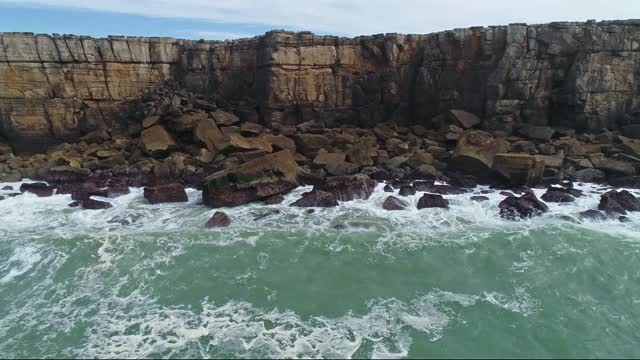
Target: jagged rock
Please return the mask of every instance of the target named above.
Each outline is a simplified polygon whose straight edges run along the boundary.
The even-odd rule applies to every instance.
[[[403,210],[410,205],[405,201],[397,198],[393,196],[388,196],[385,200],[382,205],[383,209],[392,211],[393,210]]]
[[[330,150],[331,146],[330,141],[326,136],[317,134],[297,134],[295,137],[295,141],[297,146],[302,154],[308,157],[315,157],[320,149]]]
[[[515,186],[522,185],[532,186],[540,182],[542,178],[544,169],[544,162],[539,161],[536,157],[526,154],[506,153],[508,154],[497,154],[494,159],[493,164],[493,169],[507,180],[510,184]]]
[[[82,206],[85,209],[97,210],[102,209],[107,209],[112,207],[112,204],[111,204],[107,202],[96,200],[89,198],[88,198],[81,200]]]
[[[272,154],[268,154],[235,167],[221,171],[206,178],[207,184],[203,193],[204,204],[213,207],[236,206],[266,198],[274,195],[286,193],[296,187],[299,170],[293,156],[289,150],[283,150]]]
[[[56,188],[48,185],[44,183],[25,183],[20,186],[19,190],[22,194],[26,192],[34,194],[40,197],[49,197],[53,195]]]
[[[240,132],[244,135],[254,136],[258,135],[262,133],[264,129],[264,127],[258,124],[249,122],[245,122],[240,125]]]
[[[471,132],[462,136],[459,140],[450,161],[450,167],[455,170],[476,175],[488,175],[493,165],[495,156],[499,153],[506,153],[509,149],[509,145],[506,141],[489,136],[480,132]]]
[[[323,182],[314,186],[314,190],[320,190],[332,193],[338,201],[349,201],[357,199],[368,199],[375,189],[376,181],[365,175],[356,175],[354,176],[339,176],[329,177]]]
[[[228,140],[211,118],[204,118],[199,121],[195,129],[194,134],[195,140],[204,144],[209,152],[214,154],[225,149],[229,144]]]
[[[609,196],[602,196],[597,209],[604,211],[608,214],[618,213],[619,214],[625,215],[626,211],[616,200]]]
[[[419,200],[417,206],[418,209],[429,208],[449,208],[449,202],[440,195],[432,194],[424,194]]]
[[[156,125],[142,131],[141,136],[141,142],[145,151],[150,154],[165,153],[175,148],[176,144],[172,136],[160,125]]]
[[[156,186],[144,187],[144,196],[151,204],[166,203],[183,202],[187,202],[188,198],[185,190],[183,186],[179,184],[175,183],[165,184]]]
[[[284,150],[288,150],[295,154],[296,150],[296,145],[293,139],[290,138],[283,135],[264,134],[263,139],[267,142],[271,144],[275,151]]]
[[[216,124],[220,126],[229,126],[234,125],[240,122],[239,118],[233,114],[225,111],[217,110],[212,113],[212,116]]]
[[[571,202],[575,201],[575,198],[569,194],[566,193],[561,191],[554,191],[550,189],[546,192],[540,198],[546,202],[551,202],[564,203]]]
[[[234,133],[229,136],[229,145],[225,149],[226,152],[246,151],[250,151],[259,150],[269,153],[273,150],[272,146],[263,136],[257,137],[245,137],[238,133]]]
[[[339,205],[335,197],[332,193],[325,191],[313,189],[312,191],[303,193],[301,198],[291,204],[291,206],[300,207],[334,207]]]
[[[218,211],[213,214],[213,216],[207,221],[206,226],[208,228],[223,227],[227,227],[230,225],[231,221],[227,214],[223,212]]]
[[[478,186],[478,182],[476,178],[472,175],[449,174],[448,177],[449,177],[448,184],[454,187],[463,188],[474,188]]]
[[[632,212],[636,211],[640,211],[640,199],[637,198],[632,194],[626,190],[619,191],[611,190],[601,196],[601,205],[608,209],[612,209],[617,207],[606,200],[604,203],[602,202],[605,198],[610,199],[619,205],[624,210]],[[604,208],[599,210],[605,210]]]
[[[528,218],[534,216],[539,215],[548,211],[548,206],[539,200],[537,198],[531,191],[519,197],[513,196],[509,196],[499,203],[500,215],[501,217],[509,219],[514,219],[518,217],[523,218]]]
[[[445,195],[456,195],[463,194],[467,192],[467,190],[453,186],[447,185],[432,185],[426,191],[433,193]]]
[[[74,207],[80,207],[82,205],[81,201],[74,201],[70,203],[69,202],[68,207],[76,208]]]
[[[619,216],[618,219],[621,223],[627,223],[631,222],[631,219],[627,218],[629,217],[623,216]]]
[[[408,185],[404,185],[400,187],[399,194],[401,196],[405,196],[415,195],[416,193],[416,189],[413,188],[413,186]]]
[[[3,189],[0,190],[9,191],[14,190],[14,188],[12,186],[8,185],[1,188]]]
[[[600,211],[596,210],[587,210],[580,213],[579,214],[582,219],[594,220],[599,221],[604,221],[608,218],[605,214]]]
[[[265,199],[264,202],[265,205],[273,205],[282,203],[284,200],[284,196],[281,194],[278,194],[274,195]]]
[[[329,174],[335,176],[350,175],[354,174],[358,171],[359,167],[357,165],[342,161],[343,162],[333,162],[329,163],[325,166]]]
[[[490,199],[486,196],[471,196],[470,199],[471,201],[480,202],[488,201]]]
[[[394,192],[394,188],[390,185],[386,184],[388,185],[385,185],[383,189],[385,193],[386,192]]]

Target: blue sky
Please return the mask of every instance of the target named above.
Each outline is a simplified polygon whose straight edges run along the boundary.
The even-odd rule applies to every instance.
[[[601,0],[422,0],[314,0],[305,2],[301,0],[53,0],[0,0],[0,31],[10,31],[44,33],[69,33],[99,37],[111,35],[160,36],[197,39],[230,39],[258,35],[272,29],[307,30],[317,33],[350,36],[388,32],[411,33],[425,33],[461,27],[484,25],[500,25],[515,22],[538,23],[567,20],[574,21],[640,18],[640,0],[613,0],[610,6],[604,6]]]

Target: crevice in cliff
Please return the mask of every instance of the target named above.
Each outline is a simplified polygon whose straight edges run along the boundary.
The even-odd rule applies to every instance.
[[[104,82],[105,88],[107,92],[109,99],[114,100],[115,100],[111,93],[109,85],[108,76],[108,68],[107,63],[100,47],[98,45],[97,50],[99,57],[100,55],[101,61],[100,62],[102,67]],[[109,41],[109,42],[111,46],[111,42]]]
[[[76,58],[67,41],[66,37],[61,37],[62,41],[63,41],[65,46],[67,49],[70,56],[73,60],[75,62],[79,63],[80,61],[80,60]],[[84,46],[82,46],[83,51],[84,53]],[[86,53],[85,55],[85,60],[86,58]]]
[[[56,97],[54,85],[52,83],[45,65],[40,53],[38,45],[38,40],[37,36],[34,37],[36,53],[38,57],[43,73],[49,87],[48,92],[49,92],[49,96],[50,98],[54,98]]]

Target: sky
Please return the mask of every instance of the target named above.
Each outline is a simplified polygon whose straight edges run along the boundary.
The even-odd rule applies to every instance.
[[[272,29],[280,29],[346,36],[368,35],[382,33],[429,33],[448,29],[516,23],[538,24],[554,21],[577,21],[640,18],[640,0],[506,0],[313,0],[309,1],[297,0],[0,0],[0,32],[25,32],[88,35],[101,38],[108,35],[163,36],[193,39],[221,40],[256,36]]]

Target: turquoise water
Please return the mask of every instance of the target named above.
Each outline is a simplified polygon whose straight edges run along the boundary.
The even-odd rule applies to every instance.
[[[229,228],[210,230],[203,226],[214,211],[198,205],[199,192],[189,191],[189,204],[148,205],[137,188],[128,196],[112,199],[115,208],[95,211],[68,208],[69,195],[40,198],[28,194],[0,201],[0,357],[122,357],[213,358],[281,357],[372,358],[463,357],[640,357],[640,215],[630,214],[631,222],[623,224],[616,221],[573,223],[559,217],[596,207],[599,197],[595,186],[584,186],[589,195],[569,205],[551,205],[551,212],[533,220],[510,222],[498,218],[497,204],[503,196],[493,193],[487,203],[470,202],[469,195],[445,196],[453,202],[450,210],[430,209],[387,212],[380,208],[386,195],[379,187],[370,200],[345,203],[334,209],[321,209],[312,214],[288,206],[305,188],[296,189],[282,205],[266,206],[257,204],[226,210],[233,222]],[[409,198],[414,205],[421,194]],[[279,210],[259,220],[254,218]]]

